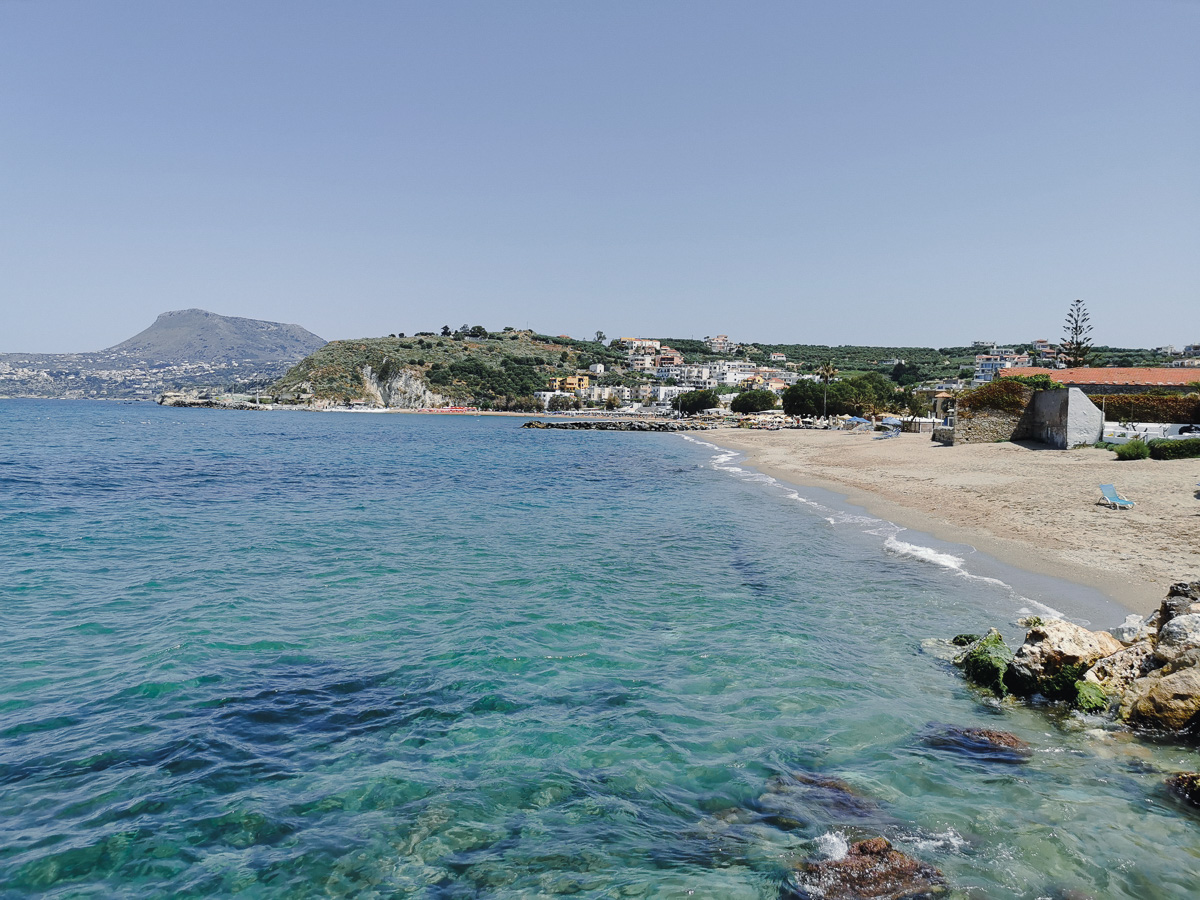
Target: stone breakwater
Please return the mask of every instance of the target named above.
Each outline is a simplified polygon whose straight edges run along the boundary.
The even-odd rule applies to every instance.
[[[628,420],[606,421],[583,420],[556,422],[544,422],[540,420],[531,420],[520,427],[526,428],[539,429],[621,431],[664,432],[698,431],[713,430],[716,426],[704,423],[693,423],[673,420],[669,421],[634,421]]]
[[[241,400],[221,399],[205,395],[191,395],[180,393],[166,393],[156,398],[159,405],[171,407],[225,409],[262,411],[270,408],[265,404],[261,405]]]

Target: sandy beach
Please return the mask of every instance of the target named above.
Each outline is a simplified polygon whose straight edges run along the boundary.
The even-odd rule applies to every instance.
[[[932,442],[928,435],[906,434],[887,440],[874,440],[868,435],[812,430],[759,431],[727,428],[705,433],[706,440],[747,454],[746,464],[783,481],[833,490],[875,515],[945,540],[968,544],[1011,565],[1094,587],[1128,609],[1145,615],[1157,607],[1170,583],[1200,579],[1200,460],[1119,462],[1110,451],[1091,448],[1065,451],[1044,449],[1035,444],[1004,443],[945,446]],[[1112,483],[1137,506],[1118,511],[1097,505],[1100,483]]]

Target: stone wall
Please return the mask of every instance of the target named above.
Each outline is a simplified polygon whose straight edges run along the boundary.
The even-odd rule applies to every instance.
[[[1005,441],[1034,440],[1060,450],[1084,444],[1090,444],[1100,439],[1103,423],[1102,413],[1079,388],[1033,392],[1025,410],[1019,414],[990,410],[965,410],[960,412],[953,429],[941,428],[934,431],[933,440],[948,444],[967,443],[991,443]]]

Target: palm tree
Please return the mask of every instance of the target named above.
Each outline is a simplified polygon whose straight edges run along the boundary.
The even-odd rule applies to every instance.
[[[829,383],[837,376],[838,370],[832,365],[832,360],[828,360],[825,364],[823,364],[816,369],[816,374],[821,378],[824,383],[823,418],[827,419],[827,409],[828,387]]]

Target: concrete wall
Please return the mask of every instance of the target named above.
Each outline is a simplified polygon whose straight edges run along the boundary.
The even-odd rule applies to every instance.
[[[1067,449],[1082,444],[1094,444],[1102,435],[1103,419],[1101,411],[1078,387],[1059,390],[1034,392],[1030,405],[1033,413],[1029,438],[1049,445],[1057,449]]]
[[[933,439],[945,443],[989,443],[1003,441],[1034,440],[1058,449],[1066,449],[1082,444],[1092,444],[1100,439],[1104,420],[1099,410],[1078,387],[1059,390],[1033,392],[1026,409],[1020,414],[986,410],[961,413],[950,435],[947,429],[936,429]]]

